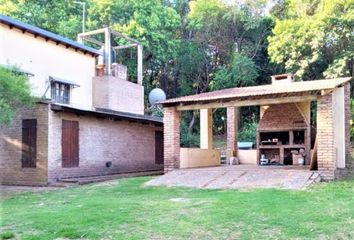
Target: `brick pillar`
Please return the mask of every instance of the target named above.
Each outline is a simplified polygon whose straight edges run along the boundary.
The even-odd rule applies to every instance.
[[[164,171],[167,172],[179,168],[180,164],[180,112],[174,107],[165,107],[164,110],[164,116],[163,120],[164,124]]]
[[[228,107],[227,110],[227,159],[230,159],[231,155],[232,157],[232,153],[234,150],[237,154],[237,142],[238,122],[238,108],[236,107]]]
[[[319,96],[317,102],[317,125],[318,163],[318,170],[324,180],[332,180],[335,178],[336,162],[336,150],[334,146],[334,124],[332,94],[328,94],[323,96]]]

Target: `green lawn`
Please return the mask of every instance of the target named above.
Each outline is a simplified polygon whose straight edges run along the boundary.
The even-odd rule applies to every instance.
[[[142,186],[150,177],[139,177],[114,181],[105,183],[62,189],[56,191],[37,193],[30,193],[14,196],[0,202],[2,209],[0,225],[0,230],[2,238],[14,236],[19,239],[76,239],[80,238],[88,239],[271,239],[354,239],[354,180],[350,180],[331,183],[321,184],[308,191],[264,190],[241,191],[229,190],[201,190],[182,188],[146,187]]]

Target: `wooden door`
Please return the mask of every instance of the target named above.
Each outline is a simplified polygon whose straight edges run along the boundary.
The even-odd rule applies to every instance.
[[[78,167],[79,165],[79,125],[78,121],[74,121],[62,120],[62,168]]]
[[[163,155],[164,149],[163,132],[161,131],[155,131],[155,163],[158,164],[163,164],[164,162],[164,153]]]
[[[37,119],[23,119],[22,122],[22,168],[36,168],[37,143]]]

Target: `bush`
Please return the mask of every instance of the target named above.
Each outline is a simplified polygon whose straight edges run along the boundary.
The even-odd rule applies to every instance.
[[[10,68],[10,69],[0,66],[0,124],[9,124],[12,120],[15,114],[15,110],[22,107],[31,106],[35,99],[31,97],[30,87],[29,82],[26,75],[22,74],[14,67]]]
[[[243,127],[243,128],[239,130],[238,135],[238,141],[256,142],[257,127],[257,123],[255,122],[246,122]]]
[[[181,125],[180,132],[181,134],[180,139],[180,143],[181,147],[199,147],[200,145],[200,139],[198,134],[190,133],[188,132],[188,128],[186,123],[184,122],[186,121],[181,121]]]

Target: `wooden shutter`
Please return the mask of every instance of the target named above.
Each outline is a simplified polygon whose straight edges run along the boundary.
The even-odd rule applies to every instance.
[[[36,168],[37,143],[37,120],[35,119],[23,119],[22,122],[22,168]]]
[[[75,121],[62,120],[62,168],[78,167],[79,165],[79,122]]]
[[[163,164],[164,162],[164,153],[163,155],[164,149],[163,132],[161,131],[155,131],[155,163],[158,164]]]

